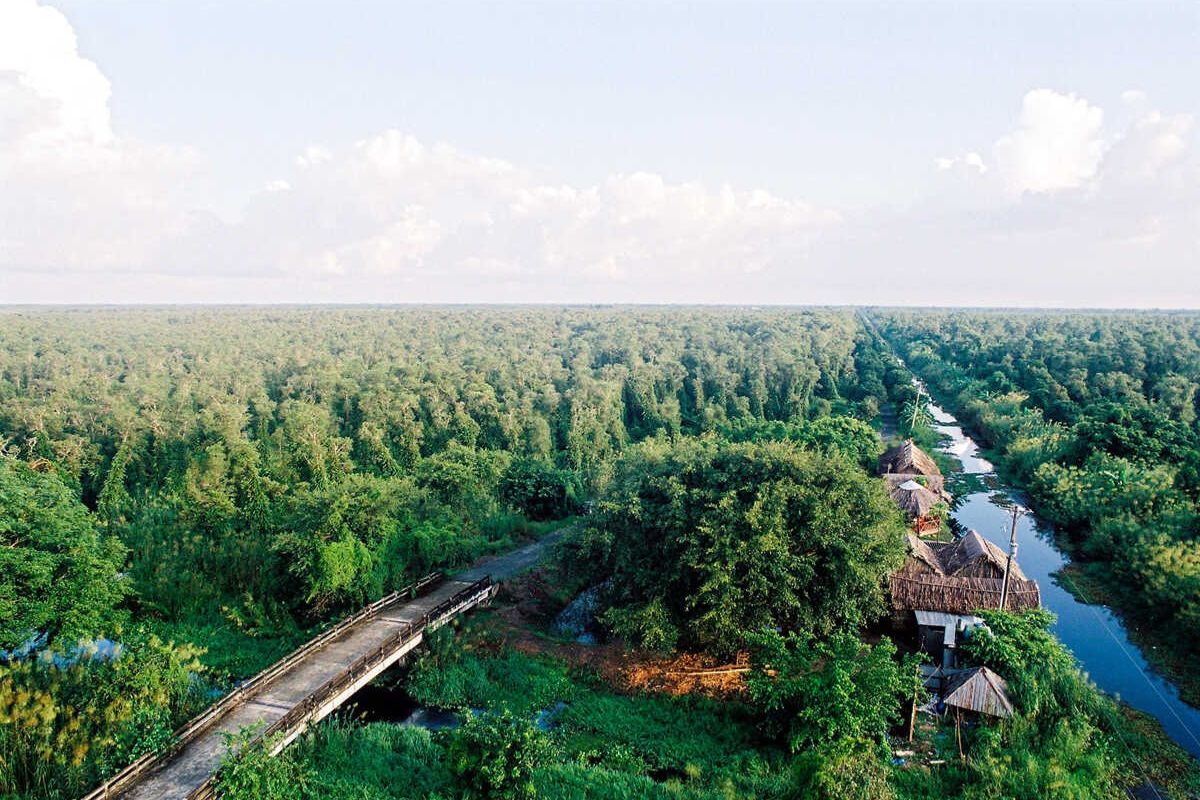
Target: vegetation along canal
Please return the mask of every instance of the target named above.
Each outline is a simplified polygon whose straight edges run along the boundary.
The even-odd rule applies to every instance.
[[[1155,717],[1176,743],[1200,758],[1200,711],[1180,700],[1178,688],[1154,672],[1135,643],[1131,641],[1121,620],[1107,606],[1082,603],[1061,585],[1060,571],[1069,561],[1054,545],[1049,529],[1029,513],[1018,520],[1019,560],[1025,573],[1041,585],[1043,605],[1058,616],[1053,631],[1076,656],[1082,668],[1101,689],[1120,698],[1128,704]],[[1007,549],[1011,522],[1010,499],[1015,494],[999,482],[990,463],[979,455],[977,444],[962,430],[954,416],[932,403],[930,409],[936,423],[935,429],[950,439],[943,449],[962,463],[964,477],[949,487],[956,497],[952,515],[965,529],[972,529]]]

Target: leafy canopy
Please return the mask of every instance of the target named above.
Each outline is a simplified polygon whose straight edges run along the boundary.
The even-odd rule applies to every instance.
[[[72,644],[80,638],[94,636],[111,620],[114,607],[126,592],[120,575],[126,551],[116,539],[101,533],[85,507],[56,474],[39,472],[13,458],[0,454],[0,648],[15,649],[36,634],[46,634],[50,640]]]
[[[633,449],[617,463],[614,482],[594,516],[594,523],[566,548],[569,565],[597,583],[605,580],[608,625],[637,644],[669,648],[677,641],[726,652],[738,648],[745,632],[771,627],[823,634],[867,621],[883,610],[882,580],[903,558],[902,527],[898,513],[879,483],[840,455],[812,453],[787,442],[731,443],[713,436],[668,442],[655,439]]]
[[[872,647],[850,633],[840,632],[821,642],[805,636],[766,631],[747,636],[753,658],[746,685],[752,702],[761,710],[770,732],[784,739],[792,753],[837,741],[882,743],[899,713],[901,699],[911,699],[919,689],[916,655],[898,659],[896,646],[886,637]]]

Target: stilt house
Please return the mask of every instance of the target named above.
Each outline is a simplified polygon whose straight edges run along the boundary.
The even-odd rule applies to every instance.
[[[973,530],[955,543],[931,543],[909,533],[909,554],[903,566],[889,578],[893,621],[900,627],[916,623],[919,648],[948,668],[954,665],[958,640],[963,631],[983,622],[974,612],[983,609],[999,609],[1003,588],[1003,579],[1008,557],[1004,551]],[[1037,583],[1027,578],[1017,563],[1013,560],[1005,610],[1019,611],[1040,607],[1040,591]]]
[[[914,532],[920,535],[938,532],[941,527],[941,517],[934,512],[938,504],[950,501],[950,495],[945,492],[944,479],[936,463],[911,440],[907,440],[883,453],[878,462],[878,471],[887,484],[890,495],[912,522]]]

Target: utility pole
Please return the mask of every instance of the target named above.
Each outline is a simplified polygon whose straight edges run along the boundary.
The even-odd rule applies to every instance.
[[[914,430],[922,407],[920,402],[923,391],[922,387],[918,384],[918,393],[913,405],[913,412],[912,419],[910,423],[910,432]]]
[[[1018,551],[1017,530],[1017,520],[1026,513],[1026,509],[1014,503],[1012,507],[1012,518],[1010,538],[1010,545],[1003,579],[1000,603],[1000,610],[1005,612],[1011,577],[1012,565]]]

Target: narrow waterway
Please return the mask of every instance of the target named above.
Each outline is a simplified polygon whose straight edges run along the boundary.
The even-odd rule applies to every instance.
[[[1056,574],[1069,560],[1055,547],[1049,529],[1029,514],[1018,521],[1019,562],[1023,571],[1040,585],[1043,605],[1058,616],[1053,631],[1075,655],[1084,670],[1099,688],[1156,718],[1177,743],[1200,759],[1200,711],[1183,702],[1176,687],[1153,671],[1138,646],[1131,641],[1121,620],[1106,606],[1081,603],[1061,585]],[[936,429],[950,439],[942,449],[963,464],[963,478],[950,477],[948,489],[957,496],[952,515],[964,528],[973,529],[1007,550],[1011,523],[1011,497],[1024,504],[1020,497],[999,482],[990,463],[979,455],[978,447],[948,412],[931,404]]]

